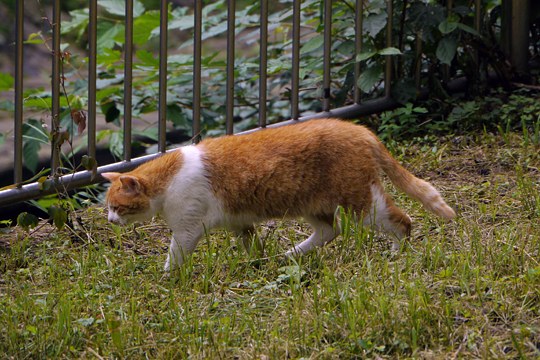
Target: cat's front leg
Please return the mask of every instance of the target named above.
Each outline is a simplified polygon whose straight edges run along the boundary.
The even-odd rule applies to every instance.
[[[172,265],[172,269],[179,267],[183,264],[183,257],[176,255],[179,253],[178,248],[178,246],[173,244],[176,244],[174,237],[171,237],[169,249],[166,261],[164,266],[164,270],[166,271],[170,271],[171,269],[171,263]]]
[[[314,217],[307,216],[303,217],[310,223],[314,230],[313,234],[299,244],[294,246],[284,254],[289,257],[294,257],[298,255],[306,254],[316,247],[320,247],[336,238],[340,233],[340,224],[333,225],[333,215],[326,215],[328,216]]]
[[[169,271],[182,266],[187,258],[193,253],[202,235],[202,231],[194,231],[196,232],[178,234],[174,233],[172,237],[168,255],[164,268],[165,271]]]

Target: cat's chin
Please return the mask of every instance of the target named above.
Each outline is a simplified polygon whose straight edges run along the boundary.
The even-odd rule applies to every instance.
[[[154,215],[148,214],[142,214],[142,215],[129,218],[122,219],[123,223],[124,221],[123,225],[129,225],[151,221],[154,217]]]
[[[113,219],[109,219],[110,222],[119,225],[123,226],[136,224],[138,223],[142,223],[152,219],[152,217],[136,218],[124,218],[116,217]]]

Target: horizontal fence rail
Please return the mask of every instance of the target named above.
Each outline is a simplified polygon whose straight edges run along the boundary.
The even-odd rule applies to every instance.
[[[14,145],[13,186],[0,191],[0,206],[28,200],[89,185],[102,181],[100,173],[114,171],[128,171],[145,162],[159,156],[167,150],[167,94],[171,70],[168,60],[171,39],[168,20],[171,5],[167,0],[162,0],[159,7],[159,47],[156,52],[159,59],[159,83],[157,97],[157,145],[155,154],[133,157],[131,148],[134,137],[133,118],[134,40],[134,0],[125,0],[125,14],[123,54],[123,89],[124,93],[122,118],[123,154],[122,161],[109,164],[96,164],[94,169],[66,173],[61,167],[60,152],[60,101],[63,83],[63,55],[60,48],[61,40],[61,23],[60,0],[53,0],[52,7],[51,131],[51,151],[50,162],[51,172],[47,180],[28,183],[23,178],[23,144],[24,104],[23,93],[24,29],[24,1],[17,0],[16,5],[14,51]],[[333,60],[333,35],[334,17],[332,0],[321,0],[322,52],[322,74],[320,88],[320,112],[304,114],[300,106],[301,80],[301,53],[302,41],[306,42],[302,27],[303,1],[295,0],[290,5],[290,45],[288,52],[290,59],[290,79],[288,98],[290,105],[289,119],[274,124],[267,117],[267,107],[269,100],[269,21],[271,14],[268,0],[259,0],[258,51],[259,58],[258,75],[257,128],[240,133],[256,131],[262,128],[281,126],[310,119],[327,117],[354,118],[395,108],[400,105],[391,96],[392,92],[393,56],[383,56],[384,71],[379,98],[362,99],[362,92],[357,84],[362,72],[361,64],[355,58],[363,52],[364,18],[370,2],[366,0],[349,0],[354,20],[352,27],[353,39],[351,70],[354,76],[349,105],[332,108],[331,100],[334,84],[332,76]],[[204,79],[203,49],[204,25],[207,15],[202,0],[194,0],[190,9],[193,15],[192,34],[192,94],[185,94],[190,100],[192,143],[200,140],[204,123],[202,111]],[[98,101],[96,97],[98,76],[97,67],[98,46],[97,41],[99,1],[89,0],[87,36],[88,76],[87,132],[86,155],[95,160],[97,148],[97,134]],[[235,0],[226,0],[225,5],[227,9],[224,66],[225,79],[224,128],[226,134],[234,134],[235,101],[237,60],[237,29],[244,19],[237,18],[237,5]],[[386,21],[385,44],[388,49],[394,46],[392,21]],[[481,0],[474,0],[476,30],[480,31]],[[417,42],[416,56],[420,60],[422,55],[421,36],[419,32]],[[420,90],[420,65],[418,65],[416,83],[420,96],[427,95]],[[386,0],[386,14],[393,14],[393,0]]]

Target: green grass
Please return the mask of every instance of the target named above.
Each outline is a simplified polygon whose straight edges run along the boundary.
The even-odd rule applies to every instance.
[[[395,150],[413,172],[433,182],[460,214],[455,222],[445,224],[399,193],[396,200],[414,219],[413,239],[395,256],[389,251],[390,243],[381,236],[351,225],[338,240],[294,263],[279,259],[277,255],[311,231],[304,224],[287,221],[270,222],[261,227],[262,236],[267,236],[267,259],[253,261],[226,232],[217,232],[202,241],[189,265],[169,277],[162,272],[170,232],[159,221],[139,227],[121,228],[107,224],[105,210],[95,207],[78,214],[74,227],[57,230],[45,224],[30,234],[16,228],[1,235],[0,266],[0,358],[242,358],[520,358],[540,358],[540,149],[523,140],[522,134],[484,135],[455,138],[437,145],[437,149],[408,146]]]

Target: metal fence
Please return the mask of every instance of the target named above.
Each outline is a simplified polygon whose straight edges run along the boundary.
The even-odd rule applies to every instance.
[[[131,158],[132,124],[133,24],[133,0],[125,1],[124,90],[125,95],[123,124],[124,148],[123,161],[98,167],[96,172],[85,170],[62,176],[58,171],[60,164],[60,146],[53,144],[50,158],[51,176],[45,183],[32,183],[23,185],[23,82],[24,40],[23,35],[24,1],[18,0],[16,4],[15,77],[14,140],[15,138],[13,188],[0,191],[0,206],[36,198],[44,195],[76,188],[101,181],[100,173],[114,171],[128,171],[166,151],[167,58],[168,54],[168,1],[162,0],[160,8],[159,45],[159,70],[158,149],[157,154]],[[330,109],[332,30],[332,0],[322,0],[324,27],[322,97],[322,113],[302,118],[299,108],[300,38],[301,1],[295,0],[292,4],[292,24],[290,114],[290,120],[277,124],[267,125],[266,111],[267,101],[267,80],[268,0],[260,0],[259,78],[258,128],[279,126],[318,117],[350,118],[382,111],[398,106],[390,96],[392,56],[385,56],[384,96],[378,99],[362,102],[359,88],[354,86],[354,104],[339,108]],[[97,0],[89,0],[88,51],[88,75],[87,154],[94,159],[96,152],[96,102],[97,6]],[[201,77],[203,0],[193,0],[194,19],[193,78],[193,139],[197,142],[201,129]],[[228,9],[226,55],[226,134],[233,134],[235,62],[235,0],[227,0]],[[51,133],[58,132],[58,118],[60,110],[60,63],[61,19],[60,0],[54,0],[52,4],[52,49],[53,57],[51,84],[52,100]],[[355,55],[362,52],[362,33],[363,7],[366,0],[355,0]],[[392,46],[392,21],[387,21],[386,32],[386,47]],[[360,66],[357,61],[354,66],[354,79],[360,77]],[[387,13],[392,14],[393,0],[386,0]],[[476,0],[475,5],[480,9],[481,0]]]

